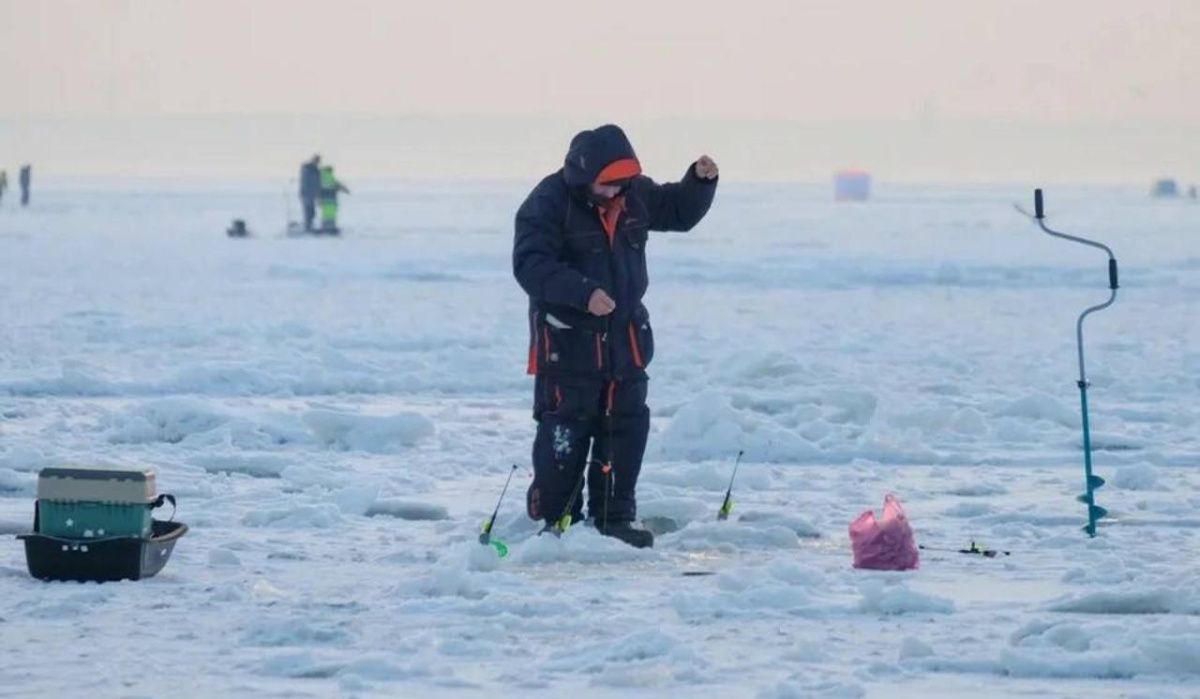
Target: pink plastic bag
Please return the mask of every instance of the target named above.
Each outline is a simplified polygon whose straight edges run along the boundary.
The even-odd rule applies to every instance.
[[[882,517],[877,519],[873,511],[867,510],[849,525],[849,533],[853,550],[855,568],[879,570],[911,570],[919,567],[919,555],[913,532],[899,500],[892,494],[887,494],[885,500]]]

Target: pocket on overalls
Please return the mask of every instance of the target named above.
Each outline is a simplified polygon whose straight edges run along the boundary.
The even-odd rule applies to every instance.
[[[649,365],[654,355],[654,343],[653,332],[650,324],[648,311],[643,307],[639,307],[635,312],[633,318],[628,325],[628,336],[634,365],[638,368],[643,369]]]
[[[540,323],[540,365],[549,373],[559,373],[583,375],[597,375],[606,369],[607,351],[603,334],[591,330],[574,327],[569,325],[550,313],[544,313]]]

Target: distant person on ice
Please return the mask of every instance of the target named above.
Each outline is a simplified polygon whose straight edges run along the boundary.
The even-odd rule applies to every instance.
[[[314,155],[311,159],[303,163],[300,170],[299,187],[299,194],[301,201],[304,220],[304,231],[312,232],[316,211],[316,202],[321,190],[320,155]]]
[[[21,206],[27,206],[30,198],[31,174],[31,165],[27,164],[21,167],[19,173],[19,184],[21,191]]]
[[[319,168],[320,178],[319,200],[321,215],[321,223],[320,232],[333,233],[339,232],[336,222],[338,209],[338,194],[342,192],[349,194],[350,190],[341,183],[335,176],[333,167],[329,164]]]
[[[2,201],[3,195],[7,189],[8,185],[7,174],[5,170],[0,170],[0,201]]]
[[[534,480],[527,494],[527,514],[551,528],[563,514],[586,467],[588,513],[599,531],[637,547],[651,547],[653,534],[631,526],[636,518],[636,489],[649,429],[646,368],[653,358],[654,346],[648,312],[641,302],[648,284],[645,248],[649,231],[688,231],[706,215],[716,192],[718,167],[707,155],[690,165],[679,183],[658,184],[644,175],[629,140],[618,126],[606,125],[573,137],[562,169],[541,180],[521,206],[515,218],[514,275],[530,299],[530,334],[529,373],[535,375],[534,417],[538,425],[533,447]],[[572,522],[583,519],[583,492],[572,505]]]

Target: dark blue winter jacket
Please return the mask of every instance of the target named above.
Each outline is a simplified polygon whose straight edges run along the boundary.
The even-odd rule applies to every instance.
[[[299,185],[301,198],[306,199],[314,199],[320,194],[321,186],[321,180],[319,168],[317,161],[311,160],[303,163],[300,170],[300,181]]]
[[[590,378],[642,379],[655,351],[648,312],[641,301],[649,284],[645,253],[649,231],[688,231],[706,215],[716,191],[716,180],[701,180],[690,165],[681,182],[658,184],[646,176],[633,176],[623,194],[624,207],[609,238],[598,209],[588,196],[588,187],[610,163],[637,158],[621,128],[609,124],[574,137],[562,169],[542,180],[529,195],[516,215],[513,265],[515,277],[530,298],[530,372]],[[588,300],[595,289],[602,289],[615,301],[616,309],[609,317],[596,317],[587,312]]]

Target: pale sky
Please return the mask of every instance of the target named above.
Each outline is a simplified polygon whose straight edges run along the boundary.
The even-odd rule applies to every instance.
[[[882,121],[933,124],[974,121],[1038,124],[1115,124],[1149,133],[1159,124],[1200,124],[1200,0],[768,0],[431,2],[343,0],[0,0],[0,128],[57,117],[116,117],[209,114],[561,117],[574,123],[664,120],[813,122]]]

